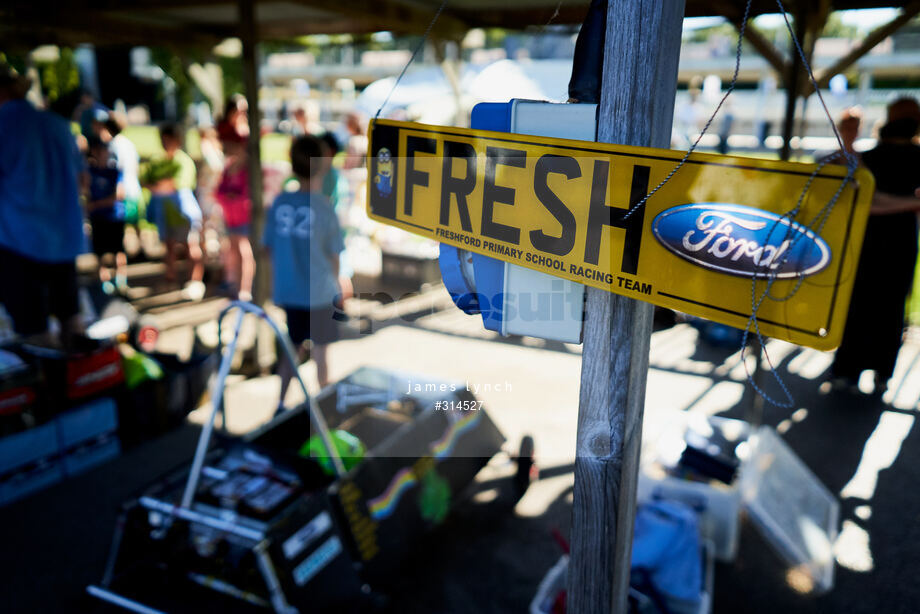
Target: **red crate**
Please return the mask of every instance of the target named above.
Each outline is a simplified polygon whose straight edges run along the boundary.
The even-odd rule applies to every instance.
[[[124,378],[120,354],[116,346],[107,346],[87,354],[72,356],[67,359],[66,368],[67,397],[71,400],[82,399],[114,387],[123,382]]]

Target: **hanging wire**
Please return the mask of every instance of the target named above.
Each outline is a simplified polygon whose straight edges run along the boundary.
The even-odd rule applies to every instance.
[[[829,121],[841,151],[845,152],[849,166],[850,160],[854,156],[845,150],[843,142],[836,125],[829,111],[822,94],[821,93],[809,62],[798,39],[795,34],[789,21],[788,14],[783,4],[782,0],[776,0],[777,5],[783,17],[785,25],[790,35],[816,94],[820,101],[826,116]]]
[[[378,109],[374,117],[374,122],[379,118],[380,114],[386,105],[410,66],[414,61],[419,52],[424,46],[428,39],[431,31],[433,27],[448,3],[448,0],[443,0],[424,32],[421,39],[413,51],[409,59],[397,77],[392,87],[381,105]]]
[[[700,133],[679,162],[662,181],[624,214],[623,220],[628,219],[632,214],[646,203],[648,199],[660,190],[684,165],[690,156],[696,149],[702,138],[706,134],[726,100],[733,93],[739,75],[742,51],[742,44],[753,0],[747,0],[742,18],[739,27],[739,34],[736,49],[735,65],[731,79],[725,93],[708,119]]]
[[[794,407],[794,400],[787,386],[775,368],[765,347],[757,316],[758,311],[766,298],[779,302],[790,300],[798,291],[804,282],[804,277],[799,277],[793,289],[784,296],[779,297],[772,295],[772,287],[776,280],[776,271],[783,267],[778,266],[768,275],[766,283],[760,297],[757,296],[757,271],[752,276],[752,314],[744,331],[740,358],[752,388],[768,402],[779,407],[790,408]],[[858,159],[845,149],[841,136],[823,98],[805,53],[789,21],[788,14],[781,0],[776,0],[788,32],[831,126],[839,147],[845,157],[847,172],[834,194],[815,216],[804,228],[819,236],[829,216],[846,186],[853,181],[854,174],[858,166]],[[752,376],[744,359],[749,337],[752,327],[775,380],[781,389],[786,399],[782,402],[778,402],[757,385]],[[809,177],[795,206],[781,217],[792,222],[798,215],[808,191],[814,180],[827,164],[827,160],[823,160],[815,169]],[[805,235],[795,231],[789,223],[784,239],[793,245]],[[780,263],[785,265],[794,250],[788,250]],[[771,230],[769,236],[780,222],[777,221]]]
[[[541,33],[550,25],[552,24],[559,15],[563,1],[564,0],[559,0],[558,4],[557,4],[553,13],[547,22],[541,27],[540,32]]]
[[[787,263],[794,250],[789,248],[784,255],[778,266],[765,266],[752,272],[751,314],[742,336],[740,359],[752,388],[769,403],[786,408],[794,406],[794,400],[787,386],[775,368],[765,346],[757,315],[764,302],[768,299],[778,302],[790,300],[798,291],[804,282],[804,277],[799,277],[795,285],[785,296],[779,297],[772,294],[772,289],[782,265]],[[819,236],[829,216],[846,186],[851,182],[858,164],[857,158],[845,150],[842,139],[824,100],[804,51],[790,24],[787,11],[781,0],[776,0],[787,28],[812,85],[820,100],[839,146],[845,153],[847,172],[834,194],[829,200],[807,224],[795,223],[815,235]],[[734,92],[739,74],[743,42],[753,0],[747,0],[739,26],[734,70],[728,87],[698,136],[677,164],[660,183],[627,211],[622,219],[627,219],[665,185],[685,164],[711,126],[726,100]],[[758,340],[771,373],[786,397],[786,401],[778,401],[766,393],[754,380],[745,361],[745,354],[752,329]],[[792,247],[807,234],[795,229],[792,224],[800,213],[806,197],[813,183],[828,162],[823,160],[810,175],[794,207],[780,216],[768,234],[768,239],[781,224],[786,227],[784,239]],[[763,278],[767,279],[763,290],[758,297],[757,281]]]
[[[788,249],[778,266],[756,270],[752,274],[752,312],[742,338],[740,359],[752,388],[769,403],[786,408],[794,406],[794,400],[787,386],[775,368],[765,346],[757,315],[760,308],[767,299],[779,302],[790,300],[804,283],[804,277],[799,277],[793,289],[783,297],[774,296],[771,292],[782,264],[786,264],[794,250]],[[858,164],[858,159],[844,148],[842,139],[824,100],[804,51],[789,21],[788,14],[781,0],[776,1],[787,29],[833,131],[835,137],[846,159],[847,173],[831,198],[807,225],[798,224],[815,235],[819,236],[829,216],[846,186],[851,182]],[[678,163],[661,182],[625,213],[622,219],[627,219],[665,185],[685,164],[711,126],[728,97],[733,93],[739,76],[743,42],[753,0],[746,0],[744,12],[738,27],[739,32],[736,47],[735,64],[731,80],[725,92],[699,134]],[[787,400],[779,403],[756,384],[744,360],[750,334],[753,328],[772,374]],[[784,239],[794,246],[805,234],[793,228],[792,223],[799,214],[811,186],[828,161],[822,161],[809,177],[794,207],[780,217],[774,224],[768,238],[784,219],[789,221]],[[374,117],[376,121],[409,68],[429,38],[431,30],[447,5],[448,0],[443,0],[412,53]],[[562,4],[561,0],[548,22],[541,28],[541,32],[556,19]],[[758,298],[757,291],[757,280],[766,276],[765,287]]]

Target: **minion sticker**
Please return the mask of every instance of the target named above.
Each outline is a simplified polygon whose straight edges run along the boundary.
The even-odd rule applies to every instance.
[[[389,196],[393,188],[393,163],[391,157],[391,153],[388,148],[383,147],[377,151],[377,172],[374,178],[374,183],[379,194],[384,197]]]

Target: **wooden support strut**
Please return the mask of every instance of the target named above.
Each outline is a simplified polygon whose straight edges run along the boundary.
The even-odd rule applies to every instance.
[[[568,579],[568,609],[569,613],[626,613],[641,435],[653,310],[653,305],[588,287],[577,436],[571,555]],[[631,2],[608,2],[602,86],[598,116],[597,141],[663,147],[669,146],[677,78],[684,0],[635,0]]]
[[[462,127],[468,126],[468,114],[463,107],[463,93],[461,85],[462,41],[458,40],[452,41],[435,39],[433,43],[437,60],[445,77],[449,83],[456,107],[456,112],[452,125]],[[457,57],[451,57],[448,52],[448,47],[452,42],[455,46]]]
[[[915,1],[905,6],[900,15],[888,23],[871,32],[860,44],[828,68],[819,72],[816,76],[816,80],[820,88],[827,87],[832,77],[846,70],[886,38],[894,33],[915,16],[920,14],[920,0]]]
[[[407,32],[416,33],[424,31],[431,21],[437,6],[423,7],[408,3],[380,2],[376,0],[349,0],[345,2],[338,0],[293,0],[298,4],[342,15],[358,22],[365,22],[373,25],[372,31],[386,29],[397,32]],[[437,21],[432,27],[432,33],[441,37],[450,39],[464,36],[469,27],[464,21],[445,11],[439,17]]]
[[[781,79],[785,79],[788,68],[788,61],[780,51],[749,21],[746,25],[744,34],[746,39],[777,73]],[[712,4],[713,8],[734,26],[740,33],[743,17],[743,3],[740,8],[737,4],[728,2],[724,0],[714,0]]]

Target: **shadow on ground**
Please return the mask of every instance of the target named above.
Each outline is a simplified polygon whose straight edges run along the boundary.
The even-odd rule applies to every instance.
[[[822,596],[800,594],[786,580],[787,567],[747,518],[743,523],[737,560],[731,565],[717,564],[714,612],[778,613],[911,613],[920,611],[920,585],[916,580],[920,569],[920,434],[914,419],[917,412],[890,407],[877,396],[845,391],[826,391],[827,372],[811,379],[790,371],[789,365],[803,350],[795,350],[776,365],[777,372],[793,397],[794,406],[786,408],[765,403],[762,412],[762,423],[778,428],[784,439],[830,491],[841,498],[840,523],[849,526],[843,552],[838,551],[835,588]],[[741,401],[720,415],[742,419],[758,412],[752,409],[754,394],[749,384]],[[782,390],[769,373],[760,378],[772,395],[782,399]],[[699,343],[697,358],[712,359],[714,350]],[[849,490],[860,491],[862,496],[848,495]],[[901,377],[917,377],[910,371]]]
[[[3,588],[0,592],[0,613],[68,613],[82,611],[87,604],[84,588],[101,580],[120,505],[160,476],[190,459],[200,430],[197,426],[187,425],[156,440],[143,444],[108,463],[79,476],[74,477],[24,500],[0,509],[0,521],[3,555],[0,559],[0,575],[3,579]]]
[[[744,521],[736,563],[716,566],[714,609],[715,613],[917,613],[920,602],[920,451],[920,431],[915,423],[916,411],[895,409],[873,396],[819,391],[822,376],[805,377],[789,366],[804,350],[795,349],[776,365],[796,402],[791,408],[764,405],[762,423],[779,428],[788,443],[833,494],[844,492],[841,503],[841,522],[856,539],[845,566],[838,566],[834,590],[822,596],[799,594],[787,581],[787,567],[749,522]],[[567,536],[571,517],[571,486],[563,485],[538,514],[516,513],[510,478],[485,476],[454,510],[445,523],[414,549],[391,590],[391,611],[403,614],[525,613],[541,579],[562,553],[551,534],[554,527]],[[135,449],[115,461],[0,511],[4,555],[0,561],[0,574],[6,587],[0,594],[0,612],[79,612],[85,586],[101,578],[118,506],[159,475],[191,457],[198,429],[188,426]],[[690,360],[721,366],[738,348],[713,348],[697,342]],[[720,415],[737,418],[750,415],[754,395],[748,385],[742,398]],[[542,469],[544,478],[571,476],[572,465]],[[763,379],[774,393],[777,386],[768,377]],[[712,377],[714,383],[728,377]],[[668,368],[680,372],[680,365]]]

